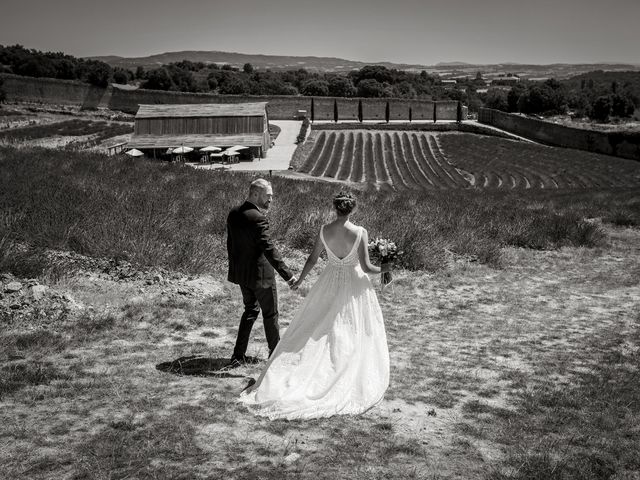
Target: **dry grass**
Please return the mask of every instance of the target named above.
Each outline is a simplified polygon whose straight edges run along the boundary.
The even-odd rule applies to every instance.
[[[188,167],[104,156],[82,152],[4,148],[0,152],[0,237],[34,246],[70,250],[94,256],[126,259],[142,265],[159,266],[194,273],[216,271],[225,260],[225,220],[229,207],[243,200],[251,175],[196,171]],[[605,239],[599,224],[585,219],[615,213],[614,222],[619,223],[640,223],[638,189],[611,189],[595,191],[561,192],[529,191],[521,192],[446,191],[425,193],[411,192],[400,194],[370,190],[357,193],[361,206],[354,214],[354,221],[367,226],[371,235],[393,238],[405,252],[402,261],[406,268],[433,270],[446,268],[450,254],[494,266],[501,263],[500,249],[506,245],[551,249],[567,245],[580,246],[602,246]],[[335,185],[275,177],[273,181],[276,200],[269,217],[277,240],[287,248],[308,250],[320,225],[332,216],[330,199],[336,192]],[[18,270],[29,258],[16,262],[11,254],[0,259]]]
[[[640,473],[638,377],[640,279],[639,231],[613,228],[607,249],[565,248],[553,252],[506,248],[503,270],[458,260],[438,273],[400,271],[393,291],[380,296],[386,324],[392,363],[392,384],[383,403],[364,415],[303,422],[271,421],[254,417],[233,401],[251,376],[256,376],[262,365],[249,366],[223,375],[175,375],[155,367],[182,357],[197,356],[217,365],[231,353],[242,301],[235,286],[222,282],[209,296],[193,298],[164,294],[161,286],[147,286],[142,294],[137,281],[115,282],[84,277],[64,277],[51,286],[82,301],[85,310],[64,314],[42,328],[29,321],[7,326],[0,335],[2,350],[0,416],[0,466],[6,479],[94,478],[365,479],[541,478],[633,478]],[[280,284],[282,327],[287,325],[303,297]],[[262,329],[257,325],[248,353],[264,358],[267,349]],[[292,251],[288,258],[298,270],[305,256]]]
[[[213,371],[231,355],[242,304],[236,287],[225,282],[224,220],[228,207],[242,199],[249,176],[196,172],[190,169],[79,153],[5,148],[0,151],[0,272],[10,271],[24,278],[33,277],[76,300],[83,309],[41,309],[27,317],[0,316],[0,470],[7,479],[93,478],[366,479],[540,478],[632,478],[640,473],[638,378],[640,279],[639,230],[601,224],[597,217],[618,225],[638,225],[638,192],[631,190],[508,193],[448,192],[431,195],[363,191],[356,221],[367,226],[372,234],[391,237],[403,245],[407,270],[399,271],[392,291],[381,296],[392,362],[392,382],[384,402],[365,415],[304,422],[269,421],[254,417],[234,402],[249,378],[259,374],[260,364],[220,374]],[[334,186],[275,178],[276,206],[270,213],[273,230],[294,270],[301,270],[310,239],[330,213],[325,206]],[[205,296],[186,296],[140,279],[117,281],[109,276],[72,274],[49,262],[44,247],[67,249],[95,256],[127,258],[144,265],[165,266],[200,275],[183,283],[203,281]],[[281,326],[285,329],[303,298],[280,283]],[[264,358],[267,350],[262,329],[257,325],[248,354]],[[183,369],[166,369],[178,359]]]

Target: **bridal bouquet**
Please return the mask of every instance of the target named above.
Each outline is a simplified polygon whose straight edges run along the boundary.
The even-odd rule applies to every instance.
[[[369,242],[369,248],[370,256],[379,260],[382,266],[381,279],[381,284],[383,289],[393,281],[392,275],[390,269],[391,263],[404,252],[399,251],[397,245],[392,241],[388,239],[378,238],[377,237]]]

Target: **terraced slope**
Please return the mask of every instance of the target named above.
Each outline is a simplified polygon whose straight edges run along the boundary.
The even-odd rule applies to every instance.
[[[310,175],[352,182],[375,184],[382,188],[408,190],[478,188],[493,189],[526,189],[530,188],[551,189],[608,187],[640,185],[640,162],[575,150],[550,147],[473,134],[401,131],[346,130],[321,130],[310,134],[297,170]]]

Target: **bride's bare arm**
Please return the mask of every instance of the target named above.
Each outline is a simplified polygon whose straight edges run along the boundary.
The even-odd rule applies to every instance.
[[[368,247],[369,242],[367,230],[363,228],[362,237],[358,250],[360,264],[365,273],[371,273],[376,274],[381,272],[381,268],[371,264]]]
[[[315,242],[313,249],[311,253],[307,259],[302,271],[297,281],[293,284],[292,288],[296,288],[302,283],[304,279],[307,275],[312,269],[315,265],[324,247],[319,233],[316,237]]]

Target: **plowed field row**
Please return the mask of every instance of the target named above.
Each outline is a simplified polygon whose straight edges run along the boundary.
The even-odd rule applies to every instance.
[[[568,149],[555,148],[474,134],[397,131],[344,130],[340,131],[324,130],[312,133],[314,144],[299,169],[303,173],[357,183],[372,183],[384,188],[407,190],[475,188],[496,189],[526,189],[530,188],[551,189],[584,188],[640,185],[640,162]]]

